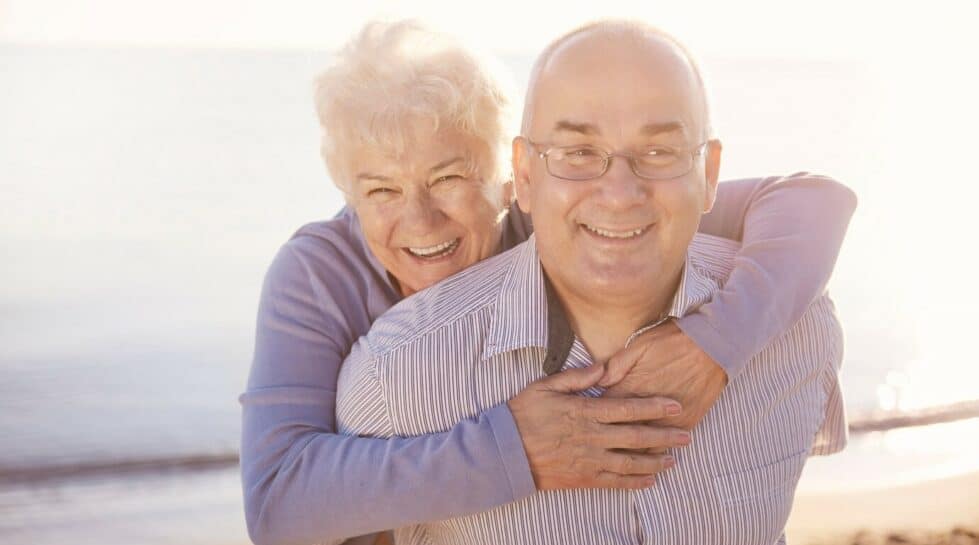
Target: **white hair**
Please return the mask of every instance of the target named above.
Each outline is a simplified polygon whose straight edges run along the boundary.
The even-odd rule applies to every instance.
[[[398,156],[409,153],[412,147],[427,145],[413,140],[413,129],[426,125],[434,130],[450,127],[475,138],[487,147],[488,164],[472,165],[479,175],[488,180],[504,182],[509,179],[509,147],[514,128],[510,95],[497,66],[462,46],[457,40],[429,29],[414,21],[370,22],[339,52],[333,63],[316,78],[314,99],[321,130],[321,153],[331,178],[349,196],[352,154],[362,146],[375,147]]]
[[[625,37],[640,40],[658,39],[664,41],[677,49],[681,56],[689,64],[700,90],[703,103],[704,119],[704,137],[713,139],[715,135],[711,121],[710,108],[710,98],[704,75],[694,54],[674,36],[648,23],[630,20],[608,19],[588,23],[566,33],[551,42],[539,55],[530,73],[524,105],[521,127],[521,135],[528,136],[532,123],[536,97],[536,88],[541,74],[556,50],[571,39],[582,34],[595,31],[607,37]]]

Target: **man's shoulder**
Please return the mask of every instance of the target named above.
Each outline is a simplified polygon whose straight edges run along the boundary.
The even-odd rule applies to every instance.
[[[449,328],[475,314],[484,312],[498,301],[503,284],[511,273],[516,259],[526,245],[522,244],[507,251],[480,262],[444,280],[401,301],[376,320],[367,336],[367,340],[374,355],[379,358],[393,351],[419,342],[445,328]]]

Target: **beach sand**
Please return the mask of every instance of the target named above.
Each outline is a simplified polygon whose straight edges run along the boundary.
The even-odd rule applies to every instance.
[[[787,541],[793,545],[842,544],[864,545],[919,544],[979,545],[979,471],[969,474],[925,482],[882,488],[797,495],[787,527]]]

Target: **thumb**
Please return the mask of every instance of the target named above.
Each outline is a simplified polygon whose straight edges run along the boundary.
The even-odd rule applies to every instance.
[[[539,381],[540,386],[549,391],[569,393],[585,390],[597,384],[604,374],[604,366],[600,364],[593,364],[584,368],[568,369],[544,378]]]
[[[641,338],[638,342],[634,343],[630,346],[622,349],[611,357],[607,364],[607,371],[599,384],[603,387],[609,387],[616,384],[632,371],[644,351]]]

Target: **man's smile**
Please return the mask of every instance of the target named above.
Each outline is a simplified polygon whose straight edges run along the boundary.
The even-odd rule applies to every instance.
[[[611,241],[619,240],[625,241],[639,238],[647,232],[653,224],[648,224],[636,227],[623,228],[619,227],[601,227],[597,225],[586,223],[580,223],[579,226],[583,228],[583,231],[594,237]]]

